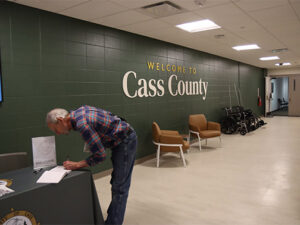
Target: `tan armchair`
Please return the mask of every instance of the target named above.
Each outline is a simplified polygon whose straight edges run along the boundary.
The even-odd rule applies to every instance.
[[[199,149],[201,152],[201,140],[204,139],[206,140],[206,145],[207,143],[207,139],[210,138],[219,137],[221,143],[221,127],[219,123],[213,122],[208,122],[206,119],[204,114],[196,114],[194,115],[190,115],[189,118],[189,134],[188,141],[190,142],[191,135],[196,136],[198,139],[199,145]]]
[[[186,167],[186,164],[183,152],[188,150],[189,148],[189,143],[186,141],[184,141],[182,136],[180,135],[178,131],[168,130],[161,130],[157,123],[153,122],[152,126],[152,130],[153,142],[157,147],[157,167],[159,167],[159,164],[160,152],[178,152],[183,161],[184,167]]]

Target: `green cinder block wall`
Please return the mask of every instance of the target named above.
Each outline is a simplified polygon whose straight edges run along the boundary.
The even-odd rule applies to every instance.
[[[190,114],[204,113],[209,120],[219,121],[224,114],[222,108],[228,106],[230,101],[230,93],[232,105],[236,105],[237,101],[234,89],[234,85],[240,89],[244,108],[250,108],[259,115],[264,114],[264,107],[257,107],[257,88],[260,88],[261,97],[264,97],[264,70],[259,68],[202,52],[122,31],[78,20],[32,8],[8,2],[0,2],[0,39],[2,74],[4,100],[0,105],[0,153],[27,151],[31,157],[31,137],[54,135],[47,128],[45,122],[45,114],[53,108],[60,107],[70,110],[86,104],[109,110],[127,119],[137,131],[139,139],[137,158],[144,157],[155,152],[152,142],[151,125],[153,121],[158,122],[162,129],[176,129],[183,133],[188,133],[188,118]],[[56,143],[58,162],[63,162],[68,154],[74,160],[80,160],[86,157],[86,153],[82,153],[83,143],[79,134],[74,132],[67,136],[56,136]],[[131,95],[141,87],[138,83],[138,79],[144,79],[148,83],[150,79],[163,80],[164,96],[128,98],[123,91],[122,80],[127,71],[135,71],[137,79],[130,75],[128,79],[128,90]],[[208,82],[206,99],[203,101],[203,95],[182,95],[172,96],[168,90],[168,80],[172,74],[177,75],[177,81],[173,79],[172,90],[176,89],[179,81],[199,81]],[[111,167],[110,159],[93,168],[94,172],[105,170]],[[148,66],[149,62],[156,63],[152,70]],[[182,67],[172,72],[171,66]],[[181,70],[186,67],[185,73]],[[166,65],[170,66],[168,71]]]

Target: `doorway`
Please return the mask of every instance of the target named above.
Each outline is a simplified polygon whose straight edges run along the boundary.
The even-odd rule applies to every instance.
[[[272,77],[270,80],[270,94],[269,98],[270,102],[270,108],[269,110],[272,116],[288,116],[289,114],[289,102],[290,98],[289,93],[289,77],[285,76],[287,77]]]

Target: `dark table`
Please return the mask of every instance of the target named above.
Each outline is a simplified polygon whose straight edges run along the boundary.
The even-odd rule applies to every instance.
[[[68,224],[104,224],[103,217],[91,172],[87,170],[73,171],[69,174],[58,184],[41,184],[36,182],[43,172],[34,173],[32,168],[24,168],[24,169],[12,171],[6,173],[0,174],[0,179],[12,180],[12,184],[8,188],[13,189],[15,192],[0,197],[0,225],[18,225],[20,224],[25,225]]]

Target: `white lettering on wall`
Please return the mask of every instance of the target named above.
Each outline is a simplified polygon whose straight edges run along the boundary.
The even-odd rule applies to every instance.
[[[170,76],[168,82],[168,86],[169,92],[172,96],[176,96],[178,94],[176,89],[175,92],[173,92],[172,87],[172,80],[174,77],[176,81],[177,80],[177,76],[173,74],[173,75]]]
[[[131,98],[140,97],[147,97],[164,96],[165,93],[164,82],[162,79],[157,80],[153,79],[147,80],[143,78],[137,79],[137,74],[133,71],[129,71],[124,74],[123,81],[123,91],[127,97]],[[201,78],[199,81],[190,81],[178,80],[178,75],[174,74],[169,77],[168,82],[168,90],[170,95],[174,96],[195,95],[201,95],[203,100],[205,100],[207,95],[208,86],[208,82],[204,82]],[[137,80],[138,90],[134,90],[133,95],[129,93],[128,88],[128,80],[130,75],[133,75],[133,79]]]
[[[123,90],[126,96],[130,98],[134,98],[138,95],[137,94],[136,92],[138,91],[135,91],[133,96],[129,94],[128,89],[128,77],[130,74],[134,74],[133,75],[136,80],[136,73],[133,71],[129,71],[124,75],[122,85],[123,83]]]

